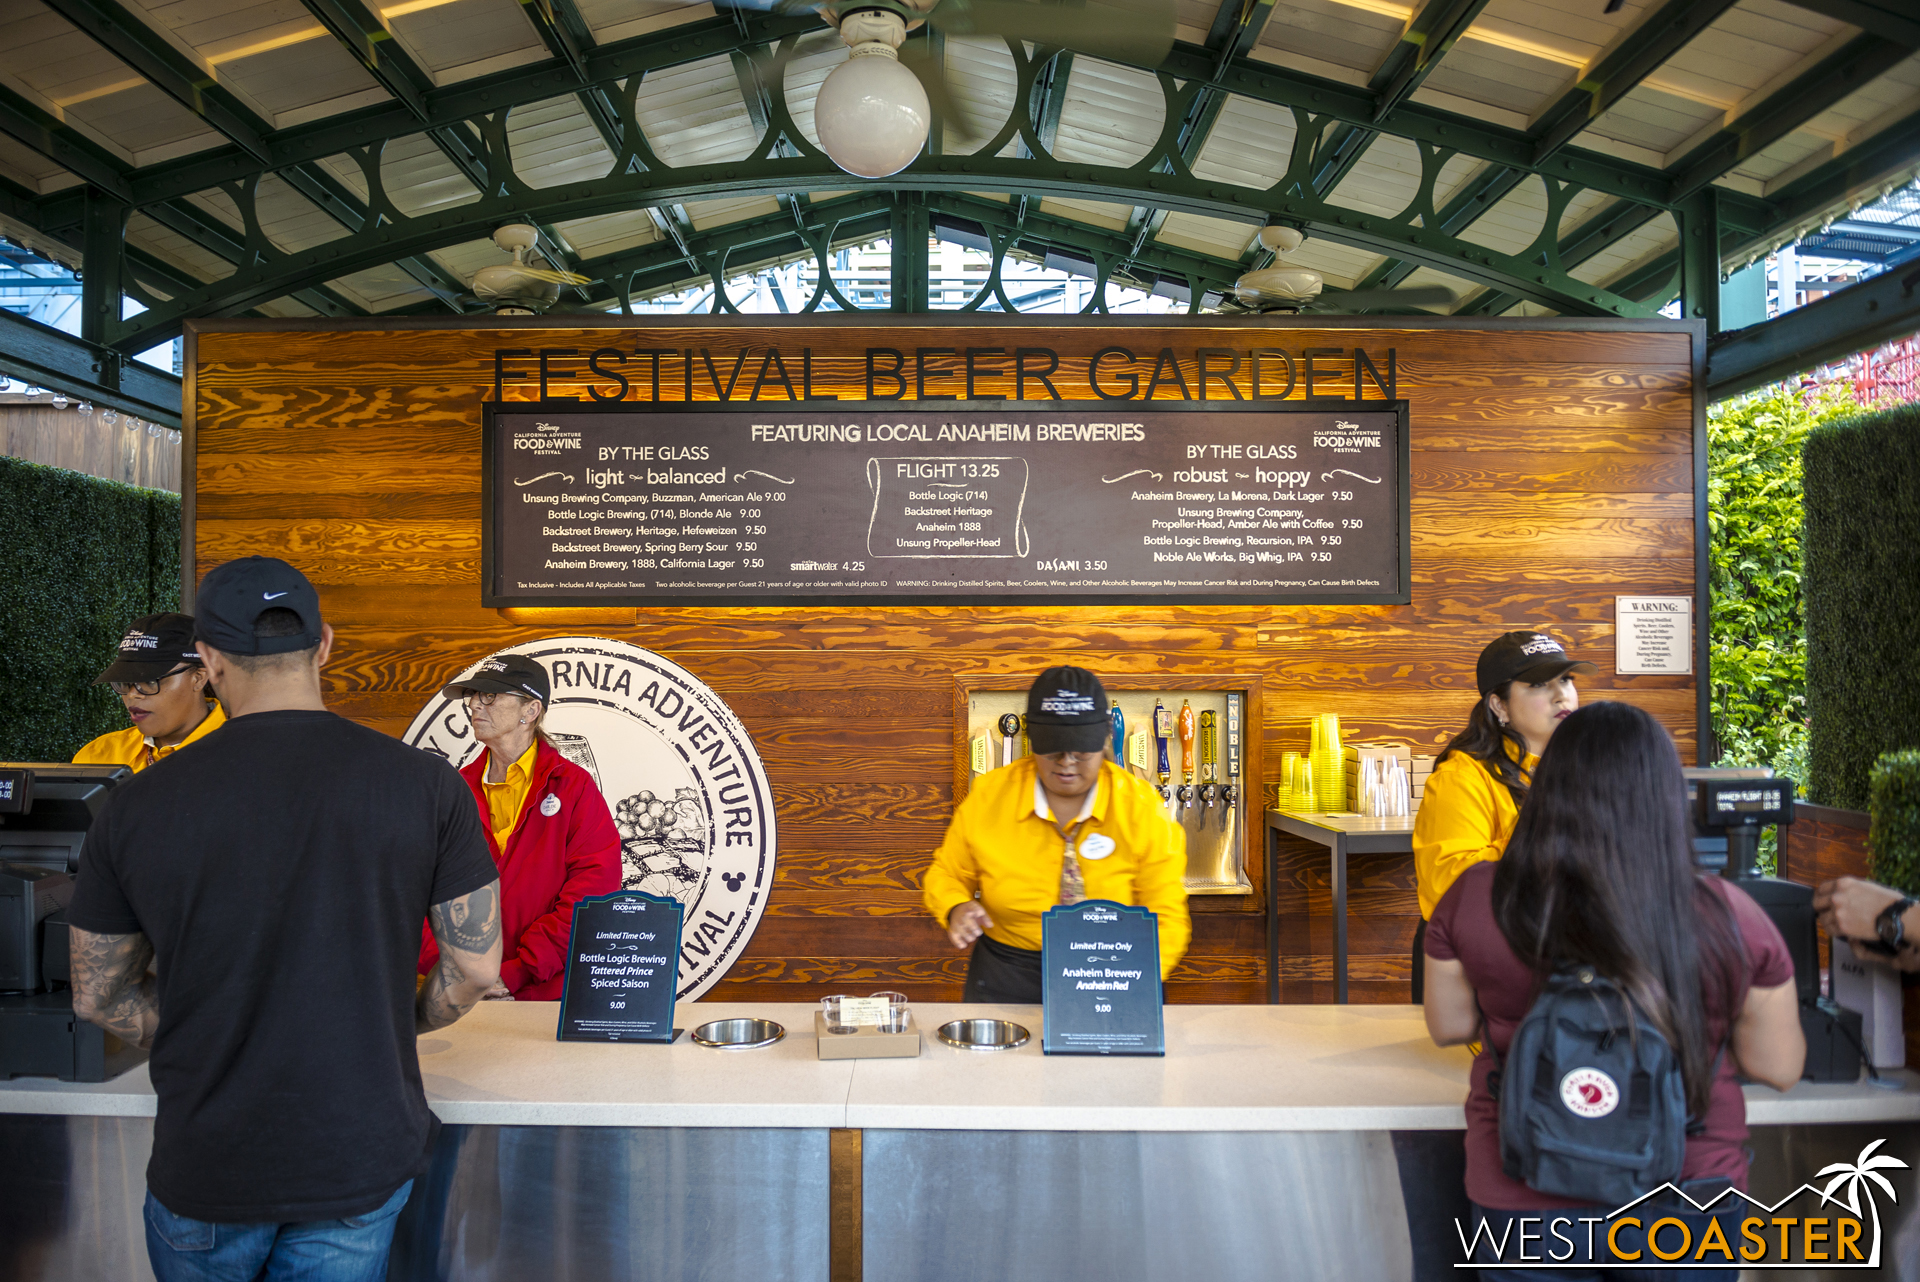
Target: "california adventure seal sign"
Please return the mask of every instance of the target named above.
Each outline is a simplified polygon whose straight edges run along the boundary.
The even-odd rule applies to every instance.
[[[613,814],[622,842],[623,888],[675,898],[684,907],[677,999],[693,1001],[714,984],[740,955],[759,921],[773,880],[776,846],[773,798],[759,757],[743,725],[716,693],[681,667],[647,650],[605,638],[568,635],[509,648],[539,661],[551,675],[553,699],[544,726],[556,749],[592,774]],[[405,742],[464,766],[481,752],[463,706],[437,694],[409,725]],[[465,679],[491,656],[482,656],[460,674]]]

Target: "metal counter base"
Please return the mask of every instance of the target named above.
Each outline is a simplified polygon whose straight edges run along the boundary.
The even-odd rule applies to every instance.
[[[1459,1131],[1126,1132],[587,1127],[447,1125],[397,1232],[389,1279],[547,1279],[599,1282],[750,1278],[812,1282],[1027,1282],[1309,1278],[1319,1281],[1459,1278],[1451,1217],[1464,1212]],[[151,1122],[145,1118],[0,1113],[0,1277],[69,1282],[148,1279],[141,1213]],[[1850,1161],[1875,1138],[1909,1158],[1920,1144],[1920,1122],[1754,1127],[1754,1189],[1784,1192],[1828,1163]],[[1892,1260],[1876,1276],[1920,1279],[1920,1216],[1906,1183],[1885,1224]],[[1842,1277],[1810,1269],[1794,1278]]]

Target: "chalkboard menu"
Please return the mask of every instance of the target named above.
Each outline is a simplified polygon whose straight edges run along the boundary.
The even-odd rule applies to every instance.
[[[1162,996],[1156,917],[1151,911],[1104,900],[1090,900],[1049,910],[1042,918],[1043,1018],[1043,1051],[1048,1054],[1164,1055]]]
[[[671,1042],[676,1034],[672,1026],[683,908],[677,900],[636,891],[585,897],[575,904],[569,940],[558,1040]]]
[[[1367,408],[1278,408],[1259,402],[971,402],[851,402],[596,407],[517,402],[486,407],[483,600],[489,606],[860,603],[1404,603],[1411,599],[1406,402],[1375,402]]]

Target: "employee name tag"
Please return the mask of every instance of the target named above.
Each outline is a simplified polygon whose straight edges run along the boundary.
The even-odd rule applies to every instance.
[[[1116,848],[1116,843],[1112,838],[1104,834],[1095,834],[1083,839],[1078,848],[1078,854],[1081,859],[1095,861],[1101,860],[1112,854]]]

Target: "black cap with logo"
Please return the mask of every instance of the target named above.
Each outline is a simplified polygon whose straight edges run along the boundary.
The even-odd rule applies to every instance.
[[[469,692],[518,694],[540,700],[544,705],[550,703],[551,684],[548,672],[542,664],[527,656],[508,653],[493,656],[482,662],[472,675],[447,685],[442,690],[443,697],[458,698]]]
[[[1108,699],[1102,683],[1092,672],[1078,667],[1057,666],[1044,671],[1029,689],[1026,718],[1027,733],[1034,753],[1042,755],[1068,751],[1089,752],[1103,749],[1111,734]]]
[[[201,660],[193,645],[195,620],[187,614],[167,612],[137,618],[120,642],[116,659],[93,683],[156,681],[183,665],[201,666]]]
[[[1598,670],[1592,662],[1571,660],[1560,642],[1543,633],[1534,631],[1514,631],[1502,635],[1485,648],[1478,659],[1476,673],[1479,692],[1484,696],[1513,681],[1536,683],[1552,680],[1569,672],[1591,673]]]
[[[223,563],[210,572],[201,583],[196,596],[195,638],[228,655],[261,656],[305,650],[318,645],[322,636],[322,622],[316,590],[299,570],[279,558],[252,556]],[[260,616],[272,609],[287,609],[299,617],[299,631],[283,636],[256,636],[255,629]]]

